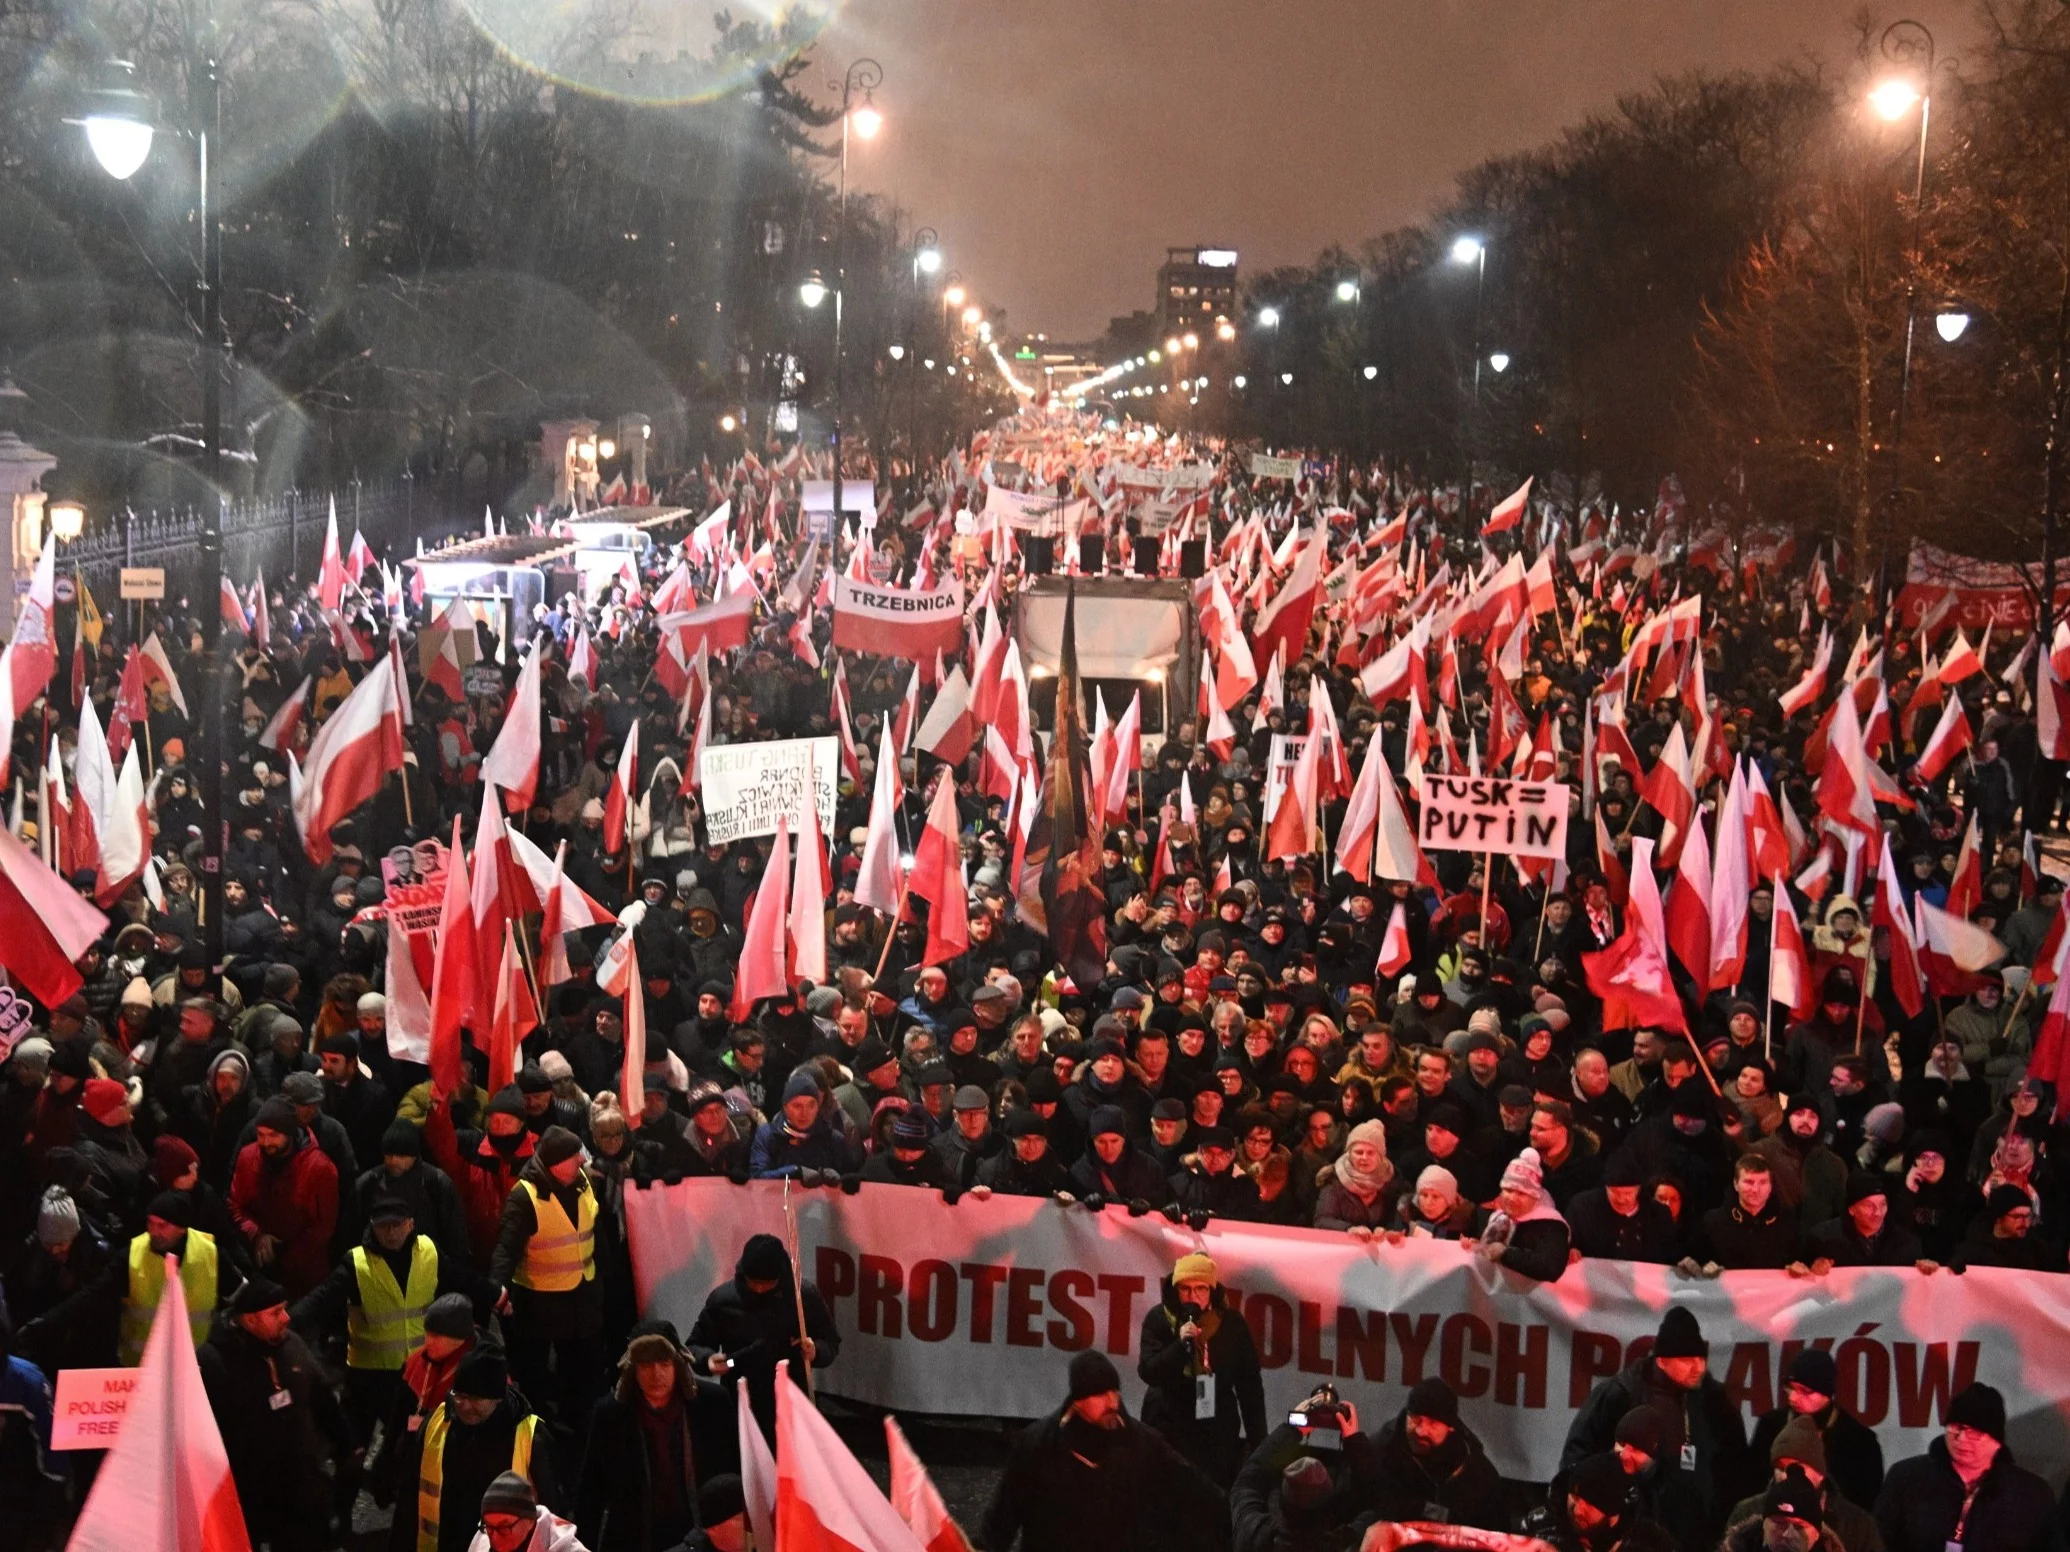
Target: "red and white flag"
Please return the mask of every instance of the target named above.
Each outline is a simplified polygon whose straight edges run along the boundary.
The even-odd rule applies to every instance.
[[[377,793],[389,773],[401,771],[404,751],[394,675],[384,667],[368,673],[320,729],[311,744],[300,790],[290,806],[306,853],[319,867],[331,857],[330,829]]]
[[[479,771],[482,782],[500,789],[509,812],[522,813],[530,807],[538,785],[541,750],[540,662],[542,638],[536,638],[517,679],[505,720]]]
[[[1877,888],[1870,918],[1871,928],[1882,927],[1886,932],[1890,951],[1889,974],[1892,991],[1908,1017],[1917,1017],[1924,1008],[1925,976],[1913,917],[1905,910],[1902,890],[1897,876],[1892,847],[1882,845]]]
[[[803,805],[788,916],[789,956],[789,978],[792,983],[807,982],[817,985],[827,982],[826,908],[832,889],[818,808],[811,796],[817,789],[815,772],[805,785],[807,800]]]
[[[165,1257],[163,1288],[118,1434],[67,1541],[67,1552],[250,1552],[250,1541],[221,1434],[198,1366],[188,1307],[176,1257]]]
[[[1512,530],[1518,527],[1527,510],[1533,479],[1527,477],[1523,485],[1493,508],[1482,528],[1482,537]]]
[[[455,816],[447,860],[440,920],[435,943],[436,952],[431,1000],[430,1064],[434,1084],[450,1093],[461,1084],[464,1067],[460,1030],[472,1020],[477,1002],[480,953],[476,944],[471,899],[471,882],[461,835],[462,818]]]
[[[637,920],[628,919],[624,930],[607,951],[597,971],[598,988],[607,994],[623,998],[623,1046],[619,1084],[621,1105],[632,1129],[641,1126],[648,1041],[643,978],[639,962],[636,938]],[[637,902],[632,909],[644,916],[644,902]]]
[[[47,1008],[56,1008],[80,988],[83,980],[74,965],[108,929],[108,921],[15,836],[0,829],[0,966]]]
[[[260,734],[257,742],[262,747],[285,753],[294,746],[297,733],[307,713],[313,686],[313,676],[305,676],[304,680],[281,704]]]
[[[1413,960],[1413,950],[1407,927],[1405,906],[1398,901],[1392,907],[1375,967],[1381,976],[1394,976],[1407,968]]]
[[[189,715],[182,688],[165,649],[157,634],[155,630],[146,637],[141,649],[141,663],[145,685],[162,685],[174,705],[184,718]]]
[[[1251,635],[1253,660],[1270,660],[1277,650],[1290,662],[1299,658],[1306,643],[1313,614],[1322,593],[1323,566],[1329,534],[1328,525],[1318,523],[1309,541],[1300,548],[1289,575],[1255,619]]]
[[[597,684],[597,660],[587,626],[579,626],[568,655],[567,672],[569,679],[580,678],[593,693]]]
[[[1824,692],[1831,667],[1833,645],[1829,627],[1823,626],[1813,660],[1796,685],[1781,694],[1778,698],[1785,717],[1792,717],[1818,699]]]
[[[1667,967],[1665,922],[1652,867],[1653,842],[1642,837],[1633,839],[1629,889],[1630,906],[1621,935],[1602,951],[1582,955],[1587,984],[1606,1004],[1605,1027],[1626,1027],[1608,1022],[1620,1012],[1631,1025],[1687,1032],[1686,1014]]]
[[[918,844],[908,886],[909,893],[927,901],[930,906],[926,941],[919,964],[937,965],[966,952],[969,947],[968,907],[962,871],[955,784],[952,773],[945,771],[939,776],[926,824]]]
[[[617,851],[621,846],[630,853],[633,841],[632,826],[637,781],[638,747],[640,721],[636,718],[630,725],[605,794],[603,829],[606,851]]]
[[[54,676],[57,660],[55,632],[55,537],[47,538],[31,577],[29,588],[20,605],[6,652],[14,708],[18,714],[32,705]]]
[[[757,1001],[784,996],[789,993],[786,947],[789,906],[790,845],[788,820],[779,814],[774,844],[751,904],[737,966],[729,1015],[735,1023],[745,1022]]]
[[[790,1378],[788,1361],[777,1369],[775,1552],[928,1552],[905,1521],[880,1491],[825,1418]]]
[[[1913,774],[1920,785],[1931,784],[1958,754],[1972,746],[1972,732],[1966,711],[1959,697],[1951,693],[1947,698],[1940,718],[1915,763]]]
[[[340,545],[335,498],[330,501],[325,539],[320,564],[318,598],[321,609],[333,613],[341,608],[345,589],[349,579]]]
[[[890,1485],[889,1501],[926,1552],[971,1552],[969,1542],[948,1511],[943,1498],[893,1416],[885,1416]]]
[[[1779,884],[1775,889],[1771,926],[1769,1001],[1781,1003],[1791,1009],[1793,1016],[1802,1019],[1809,1016],[1816,1002],[1817,990],[1813,982],[1808,951],[1789,891]]]
[[[487,1041],[488,1074],[487,1091],[493,1095],[515,1079],[519,1046],[540,1021],[516,942],[514,925],[507,920],[503,924],[502,949],[496,975],[493,1010]]]
[[[893,916],[899,911],[903,870],[894,819],[901,800],[897,755],[889,722],[882,727],[866,838],[853,894],[858,903]]]
[[[1715,845],[1711,853],[1710,938],[1706,979],[1711,988],[1737,987],[1743,973],[1748,945],[1747,899],[1752,885],[1751,850],[1746,809],[1746,787],[1742,769],[1736,760],[1716,820]]]
[[[1922,895],[1914,899],[1920,962],[1928,983],[1938,996],[1965,996],[1979,984],[1979,973],[2003,961],[2006,951],[2004,944],[1986,929],[1929,903]]]
[[[1982,900],[1982,873],[1981,840],[1978,816],[1973,813],[1969,817],[1958,850],[1956,863],[1947,892],[1945,908],[1949,914],[1966,919]]]
[[[1710,976],[1713,923],[1711,919],[1713,883],[1709,849],[1701,823],[1690,824],[1672,878],[1665,905],[1667,941],[1672,952],[1693,981],[1699,1002],[1714,988]]]

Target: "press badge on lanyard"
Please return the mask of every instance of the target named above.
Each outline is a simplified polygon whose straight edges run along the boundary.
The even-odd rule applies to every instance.
[[[1214,1419],[1216,1413],[1215,1381],[1213,1374],[1202,1374],[1195,1377],[1195,1419],[1201,1421]]]

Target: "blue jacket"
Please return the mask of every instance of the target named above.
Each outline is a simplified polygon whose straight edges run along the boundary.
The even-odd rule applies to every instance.
[[[795,1174],[802,1169],[845,1171],[850,1165],[847,1146],[843,1138],[818,1120],[803,1136],[794,1135],[780,1113],[776,1118],[765,1122],[757,1129],[750,1150],[750,1171],[755,1178],[778,1178]]]
[[[0,1432],[14,1427],[16,1417],[29,1431],[34,1443],[37,1467],[45,1477],[53,1481],[62,1481],[65,1474],[54,1466],[50,1450],[53,1410],[53,1394],[51,1384],[40,1369],[21,1357],[8,1357],[0,1371]]]

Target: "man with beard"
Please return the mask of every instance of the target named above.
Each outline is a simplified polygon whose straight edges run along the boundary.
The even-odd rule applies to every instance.
[[[1769,1160],[1778,1203],[1795,1210],[1799,1223],[1813,1229],[1836,1218],[1844,1210],[1848,1167],[1838,1154],[1820,1140],[1824,1117],[1816,1099],[1802,1092],[1790,1099],[1783,1128],[1753,1144],[1749,1152]]]
[[[1058,1411],[1019,1435],[985,1516],[978,1541],[991,1552],[1074,1552],[1210,1552],[1227,1544],[1228,1524],[1221,1495],[1198,1469],[1157,1433],[1124,1413],[1118,1371],[1104,1353],[1094,1350],[1074,1355],[1069,1368],[1069,1398]]]
[[[1681,1484],[1695,1494],[1704,1507],[1707,1541],[1723,1529],[1723,1517],[1742,1479],[1747,1450],[1745,1427],[1736,1403],[1708,1372],[1708,1344],[1689,1308],[1676,1304],[1664,1316],[1652,1350],[1614,1376],[1596,1383],[1571,1426],[1562,1453],[1561,1470],[1572,1471],[1588,1459],[1614,1448],[1616,1423],[1634,1407],[1651,1404],[1685,1420],[1684,1445],[1675,1463]]]
[[[254,1543],[263,1540],[278,1552],[329,1546],[326,1484],[319,1465],[327,1441],[342,1468],[353,1448],[344,1417],[312,1353],[290,1329],[287,1297],[281,1286],[262,1276],[246,1282],[229,1303],[232,1319],[221,1324],[197,1355],[202,1380],[221,1432],[242,1512]]]
[[[339,1182],[336,1167],[302,1128],[289,1101],[278,1095],[261,1106],[255,1117],[255,1140],[239,1152],[228,1200],[233,1220],[247,1241],[254,1263],[278,1279],[292,1298],[306,1295],[324,1280],[330,1265],[328,1249],[339,1211]]]
[[[1944,1437],[1934,1440],[1926,1453],[1893,1465],[1874,1509],[1887,1552],[1943,1552],[1959,1545],[1995,1552],[2035,1552],[2062,1544],[2052,1494],[2043,1479],[2017,1465],[2005,1443],[2006,1414],[2003,1396],[1990,1386],[1974,1383],[1953,1398],[1944,1415]]]
[[[735,1277],[712,1290],[692,1329],[687,1343],[697,1371],[721,1378],[732,1372],[747,1388],[754,1415],[765,1436],[773,1440],[775,1425],[775,1372],[785,1360],[824,1369],[838,1357],[840,1339],[818,1287],[808,1279],[793,1292],[794,1269],[781,1241],[771,1234],[756,1234],[748,1240],[737,1263]],[[798,1310],[803,1307],[804,1331],[799,1330]]]
[[[1676,1543],[1660,1526],[1645,1518],[1634,1504],[1626,1472],[1615,1453],[1604,1452],[1586,1458],[1567,1471],[1564,1497],[1527,1513],[1522,1526],[1523,1534],[1550,1544],[1560,1552],[1671,1552]],[[1366,1552],[1393,1552],[1369,1544]]]
[[[1501,1479],[1474,1433],[1461,1420],[1456,1393],[1443,1379],[1428,1376],[1413,1386],[1400,1415],[1382,1427],[1376,1439],[1378,1499],[1373,1507],[1382,1521],[1433,1520],[1497,1530],[1507,1527],[1507,1500]]]

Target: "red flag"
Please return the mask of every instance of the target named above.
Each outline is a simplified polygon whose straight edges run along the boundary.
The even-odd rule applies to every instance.
[[[462,1027],[471,1019],[476,1002],[479,953],[475,940],[470,879],[461,837],[461,817],[454,818],[437,940],[431,1003],[431,1067],[434,1084],[448,1094],[456,1090],[463,1080]]]
[[[1512,530],[1518,527],[1527,509],[1533,479],[1527,477],[1523,485],[1493,508],[1482,528],[1482,537]]]
[[[377,792],[390,772],[400,772],[404,753],[393,673],[383,668],[369,673],[323,725],[312,743],[301,787],[290,806],[310,860],[321,866],[331,855],[330,829]]]
[[[1595,817],[1597,867],[1604,877],[1607,891],[1614,905],[1621,909],[1628,903],[1630,885],[1627,869],[1618,855],[1599,807]]]
[[[1686,1015],[1665,963],[1665,929],[1652,864],[1653,842],[1641,837],[1634,840],[1630,887],[1631,904],[1621,936],[1600,952],[1582,955],[1587,984],[1605,1003],[1605,1027],[1652,1027],[1687,1032]],[[1614,1024],[1610,1021],[1621,1011],[1627,1022]]]
[[[165,1256],[163,1290],[119,1432],[67,1541],[68,1552],[250,1552],[250,1542],[221,1434],[199,1370],[188,1307],[176,1257]]]
[[[2028,1067],[2028,1076],[2048,1080],[2056,1086],[2058,1117],[2063,1113],[2070,1082],[2070,974],[2056,979],[2049,1003],[2036,1035]]]
[[[736,1023],[745,1022],[757,1001],[787,995],[786,937],[790,859],[788,820],[779,814],[774,845],[752,901],[737,966],[729,1016]]]
[[[919,1540],[841,1441],[839,1435],[790,1378],[788,1362],[777,1370],[776,1486],[775,1552],[926,1552]]]
[[[889,1501],[926,1552],[971,1552],[967,1539],[947,1510],[945,1502],[894,1418],[888,1414],[885,1419],[890,1481]]]
[[[1831,716],[1829,746],[1815,791],[1819,809],[1836,824],[1870,838],[1881,833],[1875,809],[1876,793],[1853,694],[1843,694],[1836,699]]]
[[[968,908],[962,874],[959,835],[960,827],[953,774],[944,770],[938,780],[926,824],[915,851],[915,858],[908,886],[910,893],[928,901],[930,906],[926,943],[919,963],[934,966],[969,950]]]
[[[0,965],[47,1008],[56,1008],[81,987],[82,979],[74,964],[108,928],[107,918],[80,896],[11,833],[0,826]]]
[[[110,708],[106,739],[111,758],[119,761],[133,737],[133,725],[147,721],[149,704],[140,651],[132,644],[127,650],[116,693]]]

